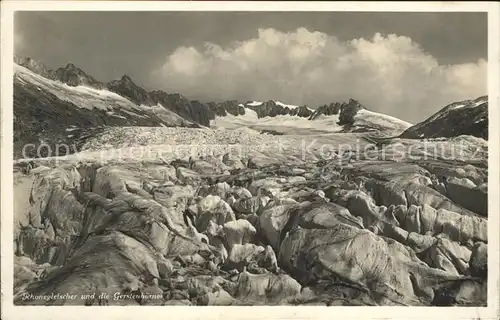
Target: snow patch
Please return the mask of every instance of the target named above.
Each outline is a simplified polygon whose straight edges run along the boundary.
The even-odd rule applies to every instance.
[[[486,99],[483,100],[483,99],[480,100],[475,102],[475,105],[474,103],[473,107],[477,107],[483,104],[488,102],[488,100]]]
[[[245,105],[250,106],[259,106],[263,104],[263,102],[255,101],[248,103]]]
[[[278,105],[284,107],[288,107],[290,109],[295,109],[299,107],[300,106],[286,104],[279,101],[275,101],[276,105]]]
[[[455,110],[460,109],[466,106],[465,104],[458,104],[454,106],[449,109],[449,111],[451,110]]]

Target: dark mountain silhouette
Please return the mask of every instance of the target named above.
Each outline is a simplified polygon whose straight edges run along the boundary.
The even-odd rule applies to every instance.
[[[132,80],[128,75],[124,75],[120,80],[115,80],[110,82],[106,85],[107,89],[118,94],[123,96],[129,99],[133,102],[139,105],[143,105],[150,106],[156,104],[147,91],[141,87],[135,84]]]
[[[445,107],[427,119],[407,129],[401,136],[403,138],[420,139],[425,138],[452,137],[462,135],[470,135],[486,139],[488,139],[488,96],[483,96],[473,100],[467,100],[453,103]]]

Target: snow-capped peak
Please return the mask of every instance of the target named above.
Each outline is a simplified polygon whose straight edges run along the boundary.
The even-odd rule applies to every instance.
[[[287,107],[291,109],[294,109],[299,107],[295,105],[292,105],[286,104],[280,101],[275,100],[274,102],[277,104],[275,105],[279,105],[283,107]]]
[[[253,101],[245,104],[248,106],[259,106],[263,104],[263,102],[255,101]]]

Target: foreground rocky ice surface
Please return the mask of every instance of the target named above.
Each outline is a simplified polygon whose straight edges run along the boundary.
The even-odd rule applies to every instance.
[[[449,139],[421,140],[390,140],[359,153],[354,147],[369,144],[360,134],[329,134],[301,137],[265,135],[246,131],[241,133],[164,128],[160,139],[140,142],[158,151],[146,159],[130,157],[104,160],[97,156],[99,150],[117,147],[139,135],[133,128],[109,133],[100,140],[91,140],[82,153],[58,159],[39,159],[33,169],[16,188],[15,293],[17,304],[162,305],[448,305],[484,306],[487,299],[487,142],[481,139],[464,136]],[[189,161],[189,150],[156,157],[169,144],[192,144],[201,147],[213,144],[213,155],[195,154]],[[76,295],[74,299],[39,299],[54,293]],[[227,145],[244,144],[244,152],[227,154]],[[349,152],[339,146],[347,144],[354,146]],[[323,159],[326,148],[331,151],[329,160]],[[170,134],[182,140],[169,141]],[[433,147],[437,157],[428,157]],[[108,299],[98,297],[103,293],[109,293]],[[24,194],[21,188],[32,183]]]

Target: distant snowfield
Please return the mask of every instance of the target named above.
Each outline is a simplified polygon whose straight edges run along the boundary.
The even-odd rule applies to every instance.
[[[329,116],[321,115],[312,120],[303,117],[287,115],[280,115],[273,117],[258,118],[257,113],[249,108],[245,108],[245,114],[237,116],[228,114],[227,116],[218,117],[210,122],[210,125],[217,128],[229,128],[248,127],[257,130],[273,130],[287,134],[303,134],[326,133],[334,133],[343,131],[343,126],[338,124],[339,119],[339,115],[331,115]],[[396,118],[386,115],[366,110],[360,110],[354,117],[354,127],[364,127],[387,130],[396,132],[403,131],[410,127],[412,124]]]
[[[259,119],[256,112],[248,108],[245,108],[245,114],[243,115],[236,116],[228,114],[227,116],[218,117],[210,122],[210,127],[221,128],[219,127],[232,129],[242,127],[248,127],[257,130],[274,130],[289,134],[302,134],[304,129],[311,130],[316,133],[319,132],[332,133],[342,131],[342,127],[337,124],[338,120],[338,116],[321,116],[314,120],[308,120],[308,118],[288,115],[280,115],[273,117],[265,117]]]

